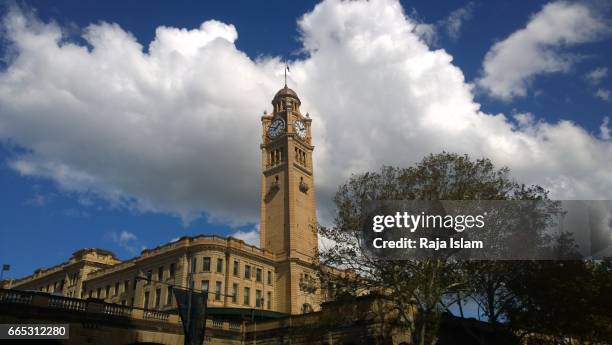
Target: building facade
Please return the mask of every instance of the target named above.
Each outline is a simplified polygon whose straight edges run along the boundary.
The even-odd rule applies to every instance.
[[[262,115],[260,239],[260,247],[252,246],[238,239],[213,236],[184,237],[176,241],[151,249],[143,250],[140,256],[121,262],[109,251],[87,247],[75,252],[68,261],[48,269],[39,269],[31,275],[15,281],[3,281],[4,288],[40,291],[69,297],[101,299],[106,302],[147,309],[170,310],[177,308],[172,292],[173,287],[188,287],[208,292],[209,307],[257,309],[293,315],[319,311],[322,300],[313,260],[317,251],[316,208],[312,156],[313,151],[310,116],[300,112],[301,101],[296,93],[285,85],[272,99],[273,112]]]

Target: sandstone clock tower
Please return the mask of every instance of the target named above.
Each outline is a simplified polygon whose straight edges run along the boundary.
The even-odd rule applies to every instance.
[[[279,307],[286,312],[294,314],[304,312],[305,308],[318,309],[318,302],[308,285],[313,282],[316,274],[312,268],[313,260],[317,252],[316,212],[312,157],[313,149],[311,131],[311,120],[308,115],[302,115],[300,108],[301,102],[296,93],[286,86],[277,92],[272,101],[273,110],[271,114],[266,113],[261,117],[262,124],[261,165],[262,173],[260,223],[260,247],[276,254],[279,260],[277,286],[280,293],[278,297]]]

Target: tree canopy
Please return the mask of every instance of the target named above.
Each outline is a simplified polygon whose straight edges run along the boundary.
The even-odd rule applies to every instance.
[[[592,329],[601,322],[594,320],[586,327],[551,327],[556,321],[569,323],[569,316],[556,314],[567,311],[572,307],[556,308],[552,297],[569,305],[583,305],[578,311],[585,314],[594,313],[593,306],[605,297],[599,293],[587,301],[577,293],[582,284],[596,284],[590,287],[599,291],[609,284],[610,274],[609,266],[581,261],[565,264],[561,262],[531,262],[461,261],[438,258],[411,260],[384,260],[363,254],[359,244],[359,230],[365,211],[364,206],[368,201],[385,200],[548,200],[548,191],[537,185],[527,186],[512,179],[508,167],[496,168],[490,160],[485,158],[472,160],[469,156],[443,152],[429,155],[413,166],[404,168],[384,166],[379,171],[354,174],[339,188],[334,198],[336,209],[333,224],[328,227],[320,226],[320,235],[334,244],[323,249],[320,254],[321,267],[334,267],[345,273],[339,275],[337,270],[321,269],[321,278],[336,299],[348,299],[366,294],[376,294],[389,301],[388,315],[394,315],[396,325],[410,328],[415,345],[436,344],[441,317],[453,304],[462,306],[465,300],[477,304],[480,314],[491,323],[504,326],[512,334],[540,333],[549,335],[548,339],[570,337],[583,340],[583,335],[605,334],[601,329],[596,332]],[[573,275],[585,275],[591,278],[573,284],[561,284],[563,273],[569,281]],[[539,317],[547,317],[546,322],[537,322]],[[533,288],[540,288],[536,294]]]

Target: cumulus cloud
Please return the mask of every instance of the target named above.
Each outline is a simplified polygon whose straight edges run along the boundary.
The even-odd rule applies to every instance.
[[[608,69],[605,67],[600,67],[595,69],[594,69],[588,73],[585,76],[587,80],[591,83],[596,85],[600,83],[608,74]]]
[[[409,19],[412,26],[412,31],[421,39],[429,44],[433,45],[437,42],[438,38],[437,25],[435,24],[426,23],[420,16],[416,8],[412,8],[407,15]]]
[[[136,254],[138,251],[138,240],[136,235],[130,232],[124,230],[119,233],[115,232],[110,232],[110,239],[122,248],[126,250],[131,254]]]
[[[407,16],[414,25],[413,30],[415,34],[430,46],[437,46],[440,33],[446,33],[451,40],[455,41],[459,38],[463,25],[472,18],[475,5],[472,1],[467,4],[453,11],[445,18],[434,23],[427,23],[422,20],[415,8],[411,9]]]
[[[606,140],[611,140],[612,138],[612,131],[609,126],[609,117],[604,117],[604,118],[600,127],[600,135],[601,139]]]
[[[13,10],[4,19],[5,39],[12,44],[6,70],[0,72],[0,138],[9,139],[28,149],[28,153],[18,155],[10,164],[20,174],[51,179],[63,189],[107,200],[116,205],[144,212],[169,212],[188,221],[204,214],[211,221],[235,225],[257,222],[260,185],[260,116],[283,81],[274,75],[284,67],[279,57],[251,59],[233,44],[239,35],[233,25],[209,20],[194,30],[160,27],[147,49],[119,25],[104,23],[90,25],[82,31],[86,46],[70,39],[57,24],[40,22]],[[449,151],[489,157],[498,165],[509,165],[518,181],[546,186],[556,198],[608,198],[612,185],[609,163],[612,159],[612,143],[604,141],[569,121],[550,123],[526,115],[521,122],[512,121],[503,114],[488,114],[474,100],[473,89],[447,52],[431,49],[415,31],[416,23],[406,16],[398,1],[385,0],[373,2],[324,1],[298,20],[300,37],[306,57],[291,62],[290,86],[302,97],[302,109],[309,112],[313,121],[315,171],[320,220],[330,220],[331,196],[350,174],[378,168],[383,164],[408,166],[432,152]],[[256,245],[256,230],[236,234]],[[588,28],[577,28],[580,38],[593,28],[586,21],[577,20]]]
[[[456,40],[459,38],[461,29],[464,23],[472,18],[475,5],[475,2],[469,2],[468,4],[451,12],[445,20],[440,23],[445,29],[448,35],[451,39]]]
[[[577,57],[566,51],[568,47],[579,44],[596,41],[609,32],[609,25],[584,3],[573,3],[562,1],[557,1],[545,5],[539,12],[532,16],[525,27],[513,33],[505,39],[497,43],[487,52],[483,64],[483,76],[478,81],[478,85],[494,97],[506,100],[527,95],[528,86],[535,76],[568,71]]]
[[[610,90],[600,88],[596,91],[595,96],[603,100],[604,101],[609,101],[610,99]]]
[[[246,231],[237,231],[231,234],[230,236],[244,241],[245,243],[256,246],[259,246],[260,242],[260,235],[258,230],[256,229],[252,229],[254,230]]]

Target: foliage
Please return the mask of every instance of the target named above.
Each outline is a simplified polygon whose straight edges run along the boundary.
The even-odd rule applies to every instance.
[[[332,227],[320,227],[320,235],[335,244],[320,252],[321,280],[327,282],[327,293],[336,300],[349,301],[365,295],[374,295],[389,301],[381,319],[394,319],[388,325],[408,327],[413,337],[413,344],[436,344],[440,317],[452,304],[469,300],[476,304],[484,317],[498,329],[503,328],[532,342],[537,339],[537,343],[573,341],[605,341],[612,338],[612,265],[610,261],[590,262],[580,260],[575,251],[573,239],[563,234],[555,240],[557,251],[563,255],[564,261],[458,261],[441,258],[413,260],[382,260],[364,254],[359,245],[359,229],[366,210],[365,202],[379,200],[548,200],[548,192],[539,186],[527,186],[513,181],[507,168],[496,169],[489,159],[472,160],[466,155],[443,153],[428,156],[412,167],[402,168],[385,166],[379,171],[354,175],[340,187],[333,200],[337,209]],[[557,204],[552,201],[542,214],[547,215],[556,210]],[[546,217],[534,221],[550,221]]]
[[[534,338],[539,339],[538,344],[586,344],[609,343],[612,339],[612,292],[612,261],[608,260],[601,261],[585,261],[577,260],[556,262],[546,261],[525,262],[517,273],[517,279],[510,282],[508,288],[514,292],[515,298],[507,310],[510,326],[523,336],[546,335]]]
[[[380,172],[370,172],[352,176],[338,191],[334,199],[337,210],[333,227],[321,227],[321,235],[337,244],[320,254],[320,260],[324,267],[332,266],[346,270],[347,274],[330,274],[328,270],[322,270],[323,279],[329,282],[337,294],[356,296],[377,291],[390,300],[399,322],[411,328],[416,344],[436,344],[437,330],[442,312],[446,311],[456,300],[453,296],[462,291],[471,291],[474,296],[480,293],[479,286],[472,286],[466,273],[470,271],[459,262],[442,259],[404,260],[399,261],[383,260],[363,255],[360,248],[358,231],[364,212],[364,202],[376,200],[494,200],[521,198],[546,198],[546,192],[539,186],[527,187],[510,180],[508,168],[496,169],[489,159],[471,160],[468,156],[449,153],[430,155],[411,168],[383,167]]]

